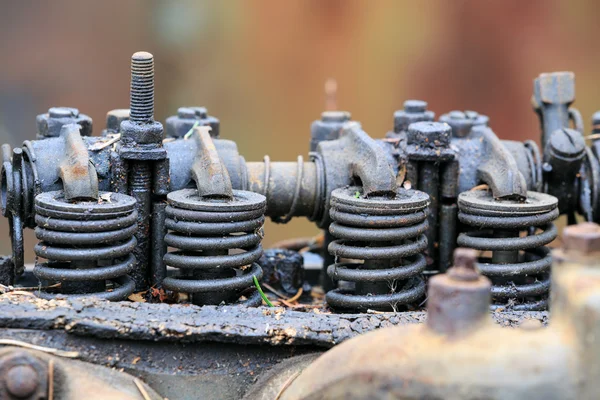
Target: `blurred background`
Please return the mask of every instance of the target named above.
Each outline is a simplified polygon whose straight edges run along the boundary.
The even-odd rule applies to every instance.
[[[349,111],[371,136],[378,138],[393,128],[393,113],[409,98],[426,100],[437,116],[453,109],[471,109],[490,116],[492,129],[502,138],[539,139],[539,123],[531,108],[532,81],[539,73],[563,70],[575,71],[577,79],[577,106],[587,121],[600,106],[600,81],[596,79],[600,58],[598,13],[600,5],[596,0],[570,1],[545,0],[531,1],[384,1],[344,0],[162,1],[138,0],[68,1],[0,0],[0,142],[15,146],[35,137],[35,116],[54,106],[73,106],[94,119],[94,134],[101,134],[107,110],[128,107],[130,54],[143,49],[154,54],[156,65],[156,120],[163,121],[181,106],[206,106],[211,114],[221,119],[221,136],[235,141],[246,160],[259,161],[267,153],[274,160],[292,160],[308,151],[310,123],[325,109],[324,82],[331,77],[337,81],[338,108]],[[303,220],[294,220],[286,226],[266,225],[266,245],[288,237],[317,234],[315,226]],[[0,217],[0,254],[10,253],[7,221]],[[30,230],[26,237],[26,247],[31,250],[35,240]],[[29,251],[27,261],[34,259]]]

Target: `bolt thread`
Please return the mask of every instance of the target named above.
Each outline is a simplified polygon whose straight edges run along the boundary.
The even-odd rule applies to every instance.
[[[140,123],[145,123],[153,121],[154,107],[154,60],[152,54],[145,52],[136,52],[131,59],[131,76],[130,99],[130,118],[133,122]]]

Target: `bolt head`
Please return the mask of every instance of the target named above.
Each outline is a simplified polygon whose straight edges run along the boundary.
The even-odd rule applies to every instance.
[[[129,109],[116,109],[108,112],[106,118],[106,129],[110,131],[118,132],[121,122],[129,119]]]
[[[132,58],[132,60],[140,61],[144,61],[153,59],[153,55],[151,53],[143,51],[141,51],[133,54],[131,58]]]
[[[578,253],[582,255],[587,255],[599,252],[600,250],[600,225],[590,222],[586,222],[575,225],[567,226],[563,231],[563,251]]]
[[[477,259],[477,251],[473,249],[463,248],[457,248],[454,253],[454,266],[447,271],[447,275],[454,280],[461,281],[475,281],[480,277],[476,267]]]
[[[592,121],[593,125],[600,125],[600,111],[598,111],[594,113],[592,117]]]
[[[79,110],[75,108],[67,107],[53,107],[48,110],[49,117],[52,118],[68,118],[75,117],[79,116]]]
[[[427,102],[419,100],[408,100],[404,102],[404,111],[407,113],[422,113],[426,111],[427,107]]]
[[[5,376],[5,382],[6,388],[10,394],[18,398],[26,398],[34,394],[38,387],[39,383],[39,378],[37,373],[30,365],[17,365],[10,369]]]
[[[351,116],[349,112],[341,111],[326,111],[321,114],[321,120],[324,122],[335,122],[340,123],[350,121]]]
[[[196,117],[196,113],[195,110],[189,107],[179,107],[177,113],[178,117],[184,119],[191,119]]]
[[[535,97],[542,101],[544,103],[565,104],[569,104],[573,102],[575,98],[575,76],[573,72],[555,72],[553,73],[542,73],[534,82],[534,87]]]
[[[449,124],[437,122],[423,121],[410,124],[408,128],[408,133],[407,137],[409,145],[413,144],[430,147],[449,147],[452,131]]]
[[[456,110],[449,112],[449,114],[448,114],[451,119],[456,120],[465,119],[466,117],[465,113],[464,113],[461,111]]]

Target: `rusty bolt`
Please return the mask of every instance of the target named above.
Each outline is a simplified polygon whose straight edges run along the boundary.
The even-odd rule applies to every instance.
[[[37,390],[39,383],[39,378],[37,373],[30,365],[16,365],[7,372],[5,376],[5,380],[6,388],[10,394],[18,398],[26,398],[32,395]]]
[[[464,248],[457,248],[454,253],[454,266],[447,271],[448,276],[454,280],[459,281],[475,281],[479,278],[479,274],[476,268],[477,256],[476,250]]]
[[[147,52],[136,52],[131,59],[131,77],[130,100],[130,117],[133,122],[138,123],[152,123],[154,116],[154,62],[153,55]]]
[[[589,222],[585,222],[575,225],[567,226],[563,231],[563,250],[583,255],[589,255],[600,251],[600,225]]]

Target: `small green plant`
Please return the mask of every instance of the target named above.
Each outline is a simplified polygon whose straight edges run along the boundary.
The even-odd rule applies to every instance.
[[[267,297],[263,291],[260,285],[256,276],[253,276],[253,280],[255,285],[263,300],[269,307],[274,307],[274,306]]]
[[[184,136],[184,139],[189,139],[189,138],[192,134],[195,128],[199,125],[199,121],[196,121],[192,127],[190,129]]]
[[[354,195],[354,197],[358,199],[359,197],[360,199],[360,192],[358,191],[356,191]]]

